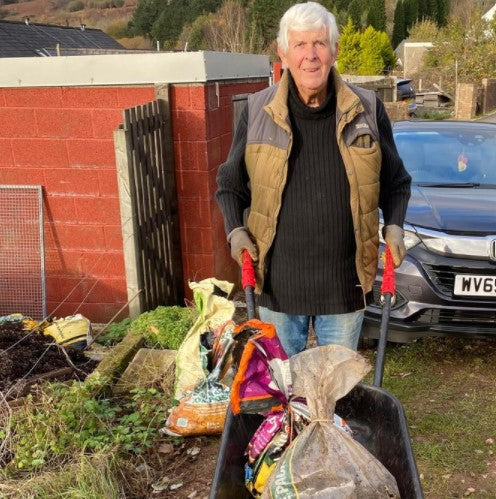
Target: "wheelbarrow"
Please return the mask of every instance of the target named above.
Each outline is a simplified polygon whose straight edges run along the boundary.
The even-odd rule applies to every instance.
[[[404,411],[398,399],[382,388],[382,382],[389,316],[394,295],[394,267],[389,248],[386,247],[382,287],[383,311],[373,385],[362,383],[357,384],[348,395],[339,400],[336,405],[335,412],[344,419],[352,430],[354,438],[360,443],[386,467],[395,478],[402,499],[422,499],[423,495],[415,460],[411,445]],[[220,448],[209,497],[211,499],[239,499],[252,497],[245,486],[244,478],[245,450],[252,436],[263,420],[263,416],[250,414],[240,414],[235,416],[229,408],[221,440]],[[248,319],[255,318],[254,293],[255,279],[251,260],[246,252],[243,256],[242,283],[246,296]]]

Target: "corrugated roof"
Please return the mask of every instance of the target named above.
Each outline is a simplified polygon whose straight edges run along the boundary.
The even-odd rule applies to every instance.
[[[49,56],[55,54],[57,43],[61,49],[71,48],[105,49],[125,49],[117,41],[99,29],[70,27],[0,20],[0,57],[20,57]]]

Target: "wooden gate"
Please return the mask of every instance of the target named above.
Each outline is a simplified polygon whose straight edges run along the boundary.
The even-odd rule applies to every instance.
[[[158,100],[139,106],[124,110],[124,124],[114,133],[114,137],[118,174],[125,262],[130,316],[134,317],[144,311],[153,309],[160,305],[182,305],[184,296],[177,205],[168,95],[168,87],[164,85],[157,89]]]

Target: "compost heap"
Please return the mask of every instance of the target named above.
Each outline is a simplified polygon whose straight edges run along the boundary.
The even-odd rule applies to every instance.
[[[245,479],[247,488],[254,497],[286,498],[307,497],[335,498],[376,497],[400,497],[395,479],[381,463],[351,436],[351,431],[344,421],[334,413],[336,401],[346,395],[370,369],[368,362],[356,352],[342,346],[334,345],[312,348],[288,359],[271,325],[253,319],[244,325],[244,330],[251,330],[252,334],[244,349],[231,393],[231,406],[234,413],[254,413],[264,415],[265,419],[251,439],[246,451]]]
[[[80,349],[68,347],[63,350],[52,337],[36,331],[25,329],[35,323],[20,315],[16,316],[6,316],[0,317],[0,390],[8,401],[24,395],[28,386],[38,379],[47,378],[61,380],[72,378],[88,373],[95,367],[95,361],[89,361]],[[54,377],[48,375],[55,372],[59,370],[59,375]],[[77,366],[80,371],[75,372],[71,364]]]

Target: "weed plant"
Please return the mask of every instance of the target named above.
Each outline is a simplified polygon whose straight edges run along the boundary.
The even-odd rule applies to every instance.
[[[46,466],[52,467],[72,460],[74,456],[101,452],[141,454],[158,439],[158,430],[165,420],[166,396],[153,388],[132,390],[129,396],[119,399],[95,396],[95,393],[103,393],[103,380],[95,376],[83,382],[74,382],[68,386],[61,384],[47,384],[34,396],[28,396],[26,403],[23,407],[12,415],[10,423],[11,449],[12,459],[4,471],[8,474],[15,474],[17,470],[33,471]]]
[[[133,329],[134,331],[143,335],[145,339],[145,346],[151,348],[155,347],[176,350],[178,349],[199,313],[190,307],[168,306],[160,306],[151,311],[142,313],[134,321],[128,318],[118,323],[114,323],[109,326],[107,333],[98,339],[98,342],[105,345],[113,345],[121,341],[129,329]]]

